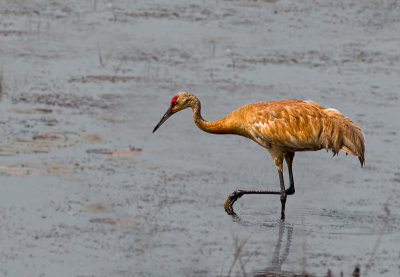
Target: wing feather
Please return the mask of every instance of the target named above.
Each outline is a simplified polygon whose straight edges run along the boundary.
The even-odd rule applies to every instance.
[[[250,104],[243,107],[248,110],[245,114],[249,115],[245,121],[253,140],[265,147],[272,145],[299,150],[308,150],[320,148],[319,137],[321,126],[320,120],[323,115],[319,110],[319,107],[308,102],[297,100],[286,100],[282,101],[261,102]]]

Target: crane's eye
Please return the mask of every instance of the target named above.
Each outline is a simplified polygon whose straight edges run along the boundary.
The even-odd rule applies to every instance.
[[[177,99],[176,95],[175,97],[172,98],[171,102],[170,106],[171,104],[171,108],[172,108],[176,105]]]

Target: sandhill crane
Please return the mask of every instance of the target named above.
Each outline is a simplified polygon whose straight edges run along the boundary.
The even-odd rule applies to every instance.
[[[193,94],[186,92],[180,92],[172,98],[169,108],[154,129],[153,133],[173,114],[179,111],[190,107],[193,111],[193,118],[196,125],[205,132],[217,134],[233,134],[243,136],[252,140],[268,150],[274,161],[279,175],[280,191],[237,190],[228,196],[224,206],[227,214],[234,214],[233,205],[237,199],[246,194],[279,194],[281,202],[281,219],[285,219],[285,211],[286,197],[295,193],[292,165],[294,157],[296,151],[314,151],[322,149],[331,149],[335,156],[340,150],[358,157],[362,167],[364,163],[364,154],[365,150],[363,134],[359,126],[354,123],[335,109],[326,109],[312,101],[290,100],[267,101],[248,104],[235,110],[220,120],[210,122],[203,119],[201,115],[201,105],[199,99]],[[287,162],[290,186],[285,190],[283,174],[283,160]]]

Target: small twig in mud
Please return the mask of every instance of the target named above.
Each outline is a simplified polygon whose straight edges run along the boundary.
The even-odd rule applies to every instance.
[[[96,11],[97,9],[97,2],[99,1],[95,0],[93,2],[93,6],[92,7],[93,11]]]
[[[113,15],[114,19],[114,22],[118,21],[117,20],[116,13],[113,5],[112,2],[108,2],[107,5],[111,11]]]
[[[2,100],[3,90],[3,74],[1,70],[0,72],[0,101]]]
[[[250,260],[253,256],[258,254],[258,252],[256,249],[255,251],[251,252],[247,259],[245,261],[244,260],[243,267],[246,266],[246,265]]]
[[[351,276],[354,277],[360,277],[360,269],[359,265],[356,265],[356,266]],[[335,275],[333,275],[332,271],[329,269],[327,273],[326,277],[335,277]],[[340,277],[344,277],[343,270],[340,274]],[[306,276],[304,277],[308,276],[307,274],[303,273],[304,274],[300,276]]]
[[[99,62],[102,67],[104,67],[104,64],[101,51],[99,44],[97,44],[98,53],[99,61]]]
[[[40,33],[41,31],[41,17],[40,12],[36,11],[34,12],[37,14],[38,18],[37,28],[37,32]]]
[[[118,72],[125,61],[126,60],[121,59],[119,63],[115,69],[114,67],[114,71],[117,72]]]
[[[216,42],[213,38],[210,42],[212,46],[212,55],[210,56],[215,57],[216,43]]]
[[[305,231],[304,232],[304,235],[302,245],[302,272],[304,275],[306,271],[307,261],[307,255],[306,257],[307,251],[307,242],[306,231]],[[302,218],[301,222],[303,229],[303,230],[306,230],[305,228],[305,225],[304,218]]]
[[[360,269],[359,265],[356,265],[355,270],[354,268],[353,275],[351,276],[356,277],[360,277]]]
[[[376,241],[370,256],[365,266],[366,269],[365,270],[363,275],[361,276],[367,276],[367,274],[370,268],[371,268],[371,264],[373,259],[380,244],[382,237],[385,232],[388,225],[390,215],[390,211],[386,202],[384,205],[384,210],[386,214],[386,215],[383,219],[383,225],[381,230]],[[361,275],[358,273],[357,277],[358,277]]]
[[[234,255],[234,260],[233,260],[227,275],[228,277],[232,275],[231,274],[233,268],[238,260],[240,260],[240,256],[241,252],[246,244],[250,236],[248,237],[240,242],[241,243],[238,243],[238,239],[235,238],[235,245],[236,249]],[[244,273],[244,271],[243,264],[241,264],[241,268]]]
[[[235,64],[236,64],[233,52],[232,51],[229,47],[228,49],[227,47],[226,52],[230,57],[232,62],[232,68],[235,68]]]

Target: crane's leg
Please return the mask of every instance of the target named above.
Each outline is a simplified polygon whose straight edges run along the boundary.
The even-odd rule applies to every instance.
[[[285,158],[288,168],[289,176],[290,186],[287,190],[286,188],[286,195],[293,195],[295,192],[294,182],[292,168],[293,161],[295,153],[294,152],[290,152],[290,153],[285,154],[284,158]]]
[[[280,182],[281,191],[280,192],[281,210],[281,220],[284,220],[285,218],[285,209],[286,199],[287,197],[285,188],[283,175],[283,171],[278,169],[279,176]]]
[[[235,215],[235,213],[232,206],[239,198],[246,194],[276,194],[280,195],[281,205],[281,219],[284,220],[285,218],[285,207],[287,194],[285,188],[283,174],[283,154],[274,155],[275,153],[270,152],[274,160],[276,167],[278,171],[280,183],[280,191],[273,191],[265,190],[261,191],[253,190],[238,190],[234,191],[231,195],[229,195],[224,205],[226,212],[231,215]]]

